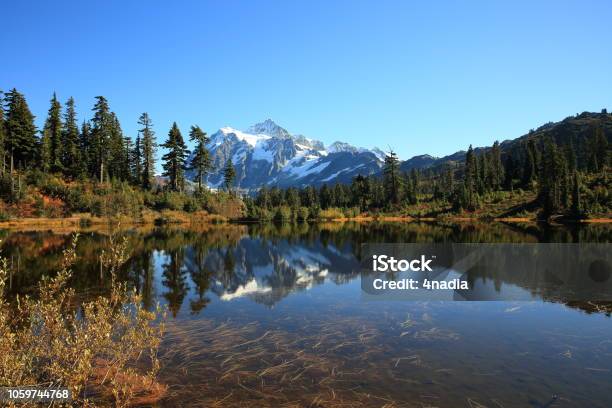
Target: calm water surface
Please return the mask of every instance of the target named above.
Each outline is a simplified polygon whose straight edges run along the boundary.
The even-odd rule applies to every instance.
[[[149,307],[159,301],[167,305],[170,317],[161,355],[164,363],[160,379],[170,385],[170,395],[162,406],[265,406],[360,407],[612,407],[612,324],[609,305],[552,300],[536,296],[530,302],[450,302],[362,301],[359,273],[360,243],[382,242],[611,242],[612,228],[604,225],[574,229],[494,224],[482,226],[415,224],[330,224],[286,226],[217,226],[197,232],[163,228],[127,232],[132,255],[123,272],[123,278],[139,289]],[[54,270],[71,236],[51,233],[4,233],[2,240],[3,252],[12,266],[10,289],[13,293],[31,291],[42,274]],[[74,285],[83,293],[99,293],[107,289],[107,281],[100,273],[98,257],[108,238],[102,233],[83,233],[78,248],[80,262],[75,267]],[[534,288],[518,277],[491,278],[494,288],[515,287],[528,291]]]

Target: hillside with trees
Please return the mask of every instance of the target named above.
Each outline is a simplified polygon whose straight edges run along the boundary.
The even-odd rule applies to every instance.
[[[474,148],[470,145],[468,149],[440,159],[425,155],[417,156],[401,164],[392,150],[387,154],[382,174],[375,176],[356,176],[350,184],[327,184],[317,188],[311,186],[301,189],[290,188],[285,190],[262,188],[254,200],[247,202],[248,213],[253,218],[266,219],[305,218],[340,218],[381,214],[427,218],[460,217],[575,220],[612,217],[612,205],[610,179],[612,116],[604,110],[600,113],[584,113],[569,117],[558,123],[549,123],[519,138],[482,148]]]
[[[117,116],[111,109],[108,100],[102,96],[96,96],[90,119],[78,122],[74,98],[69,98],[63,106],[54,93],[42,130],[37,129],[25,96],[14,88],[5,94],[0,93],[0,206],[0,219],[40,217],[65,217],[74,214],[86,214],[92,217],[124,217],[137,220],[147,216],[159,217],[160,212],[169,211],[220,215],[233,218],[242,216],[242,201],[229,192],[213,192],[205,188],[204,180],[210,169],[210,158],[205,146],[207,136],[197,125],[192,126],[190,138],[197,141],[195,159],[188,162],[189,153],[181,132],[174,122],[164,142],[158,143],[152,120],[146,112],[136,119],[140,128],[135,139],[124,134]],[[162,156],[163,179],[155,177],[156,151],[161,148],[165,152]],[[189,185],[185,178],[185,170],[197,169],[199,179],[197,185]]]

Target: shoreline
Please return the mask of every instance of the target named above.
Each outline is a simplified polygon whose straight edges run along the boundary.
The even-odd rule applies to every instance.
[[[231,219],[216,215],[196,213],[166,212],[164,213],[150,213],[140,218],[134,218],[125,216],[113,218],[95,217],[84,215],[73,215],[69,217],[54,218],[42,217],[20,218],[0,221],[0,229],[20,231],[42,231],[47,230],[62,231],[87,230],[92,229],[124,227],[150,227],[168,225],[184,226],[188,225],[200,227],[231,223],[240,224],[259,223],[259,220]],[[473,217],[446,217],[442,218],[428,217],[392,216],[360,216],[356,217],[341,217],[308,221],[314,223],[334,222],[338,223],[349,222],[367,223],[374,222],[406,223],[417,222],[428,222],[477,223],[486,222],[515,223],[527,223],[534,224],[545,222],[534,218],[520,217],[481,218]],[[572,220],[565,220],[561,222],[547,222],[552,225],[559,224],[612,224],[612,218],[599,218]]]

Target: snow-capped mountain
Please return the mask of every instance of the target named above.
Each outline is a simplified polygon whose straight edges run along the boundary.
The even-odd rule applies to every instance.
[[[257,189],[264,185],[284,187],[294,186],[319,185],[326,183],[348,182],[358,174],[367,175],[379,172],[383,164],[384,154],[378,149],[371,150],[355,147],[343,142],[336,142],[326,148],[322,142],[297,134],[292,134],[269,119],[263,122],[253,125],[243,131],[228,127],[222,128],[212,135],[208,148],[212,154],[214,169],[208,177],[208,185],[216,187],[223,183],[223,169],[230,158],[236,170],[236,186],[246,189]],[[192,172],[186,175],[193,179]]]

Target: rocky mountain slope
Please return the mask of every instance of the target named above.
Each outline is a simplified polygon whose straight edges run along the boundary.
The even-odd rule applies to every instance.
[[[384,158],[384,153],[378,149],[372,150],[358,148],[342,142],[335,142],[326,148],[322,142],[297,134],[292,134],[269,119],[261,123],[256,124],[243,131],[228,127],[222,128],[212,135],[208,147],[213,158],[214,169],[208,177],[208,184],[213,187],[220,187],[223,182],[223,169],[230,158],[236,170],[236,185],[243,189],[256,189],[264,185],[281,187],[315,185],[326,183],[348,182],[358,174],[374,174],[380,171]],[[193,178],[194,173],[187,173],[188,178]]]

